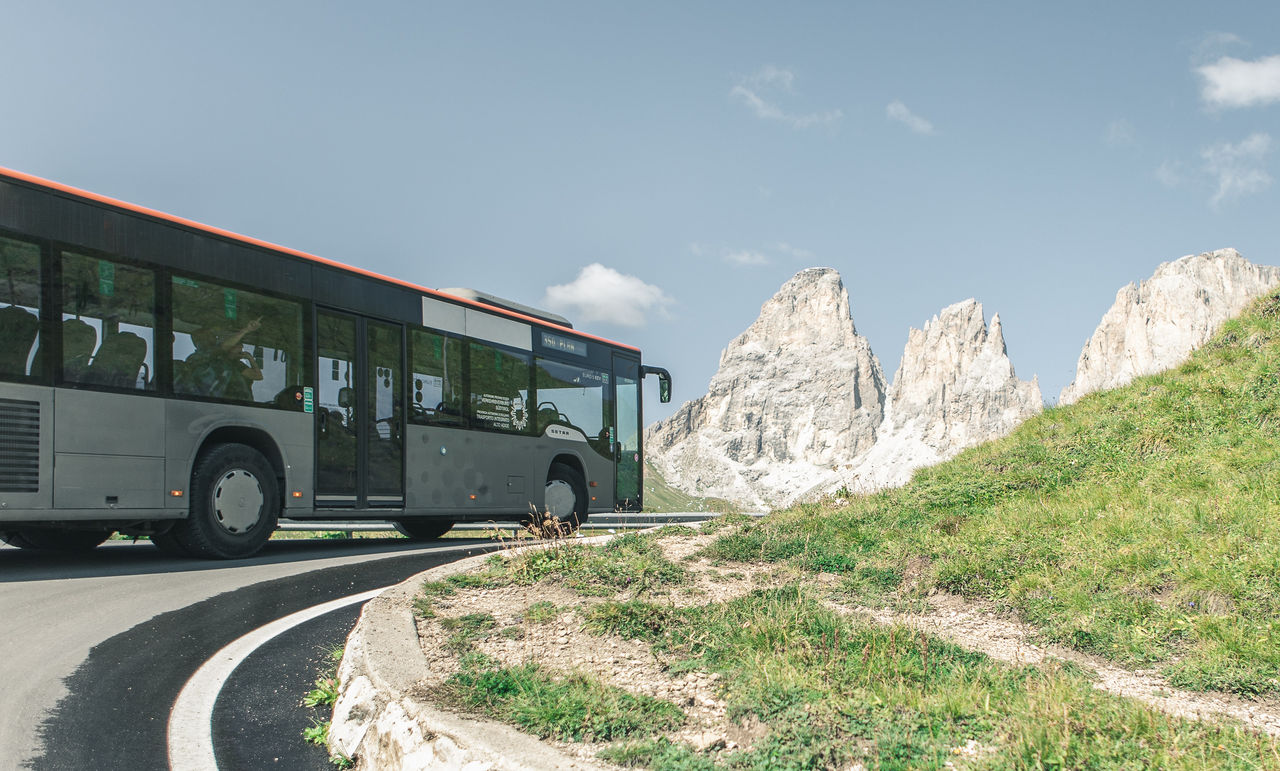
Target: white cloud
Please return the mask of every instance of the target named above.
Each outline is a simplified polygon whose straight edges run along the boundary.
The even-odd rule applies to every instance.
[[[1250,61],[1225,56],[1210,64],[1198,67],[1197,71],[1203,80],[1201,92],[1202,99],[1212,108],[1238,108],[1280,101],[1280,54]]]
[[[766,65],[747,79],[747,81],[758,87],[776,87],[787,92],[791,92],[795,74],[788,70],[778,68],[773,65]]]
[[[775,246],[779,251],[795,259],[804,260],[808,260],[813,258],[813,253],[804,249],[796,247],[786,242],[780,242]]]
[[[1234,34],[1222,32],[1215,32],[1207,35],[1195,48],[1193,52],[1193,62],[1199,63],[1206,62],[1218,57],[1226,55],[1229,50],[1248,46],[1245,40]]]
[[[747,250],[738,251],[727,253],[723,258],[725,262],[740,266],[760,266],[767,265],[771,262],[766,255],[757,251]]]
[[[813,126],[833,123],[842,117],[842,112],[838,110],[814,113],[799,114],[786,111],[777,103],[778,97],[791,93],[795,77],[793,72],[771,65],[767,65],[750,76],[743,79],[730,90],[730,97],[744,102],[759,118],[784,122],[796,129],[803,129]]]
[[[632,327],[642,327],[654,313],[666,317],[668,308],[674,301],[661,289],[634,276],[623,274],[597,262],[583,268],[575,280],[567,284],[546,287],[543,303],[552,310],[568,314],[573,322],[605,322]]]
[[[1113,120],[1108,126],[1105,137],[1106,144],[1116,147],[1131,145],[1135,142],[1135,132],[1133,126],[1125,119]]]
[[[1217,188],[1209,203],[1215,207],[1224,201],[1233,198],[1261,192],[1267,189],[1273,181],[1271,176],[1262,166],[1271,149],[1271,138],[1269,134],[1258,132],[1235,144],[1225,143],[1207,148],[1201,153],[1206,171],[1216,179]]]
[[[889,119],[900,122],[917,134],[930,135],[934,133],[934,127],[931,122],[915,114],[903,103],[895,100],[886,106],[886,114]]]
[[[1166,161],[1162,162],[1155,172],[1155,176],[1158,181],[1165,186],[1171,188],[1178,187],[1182,181],[1181,163]]]

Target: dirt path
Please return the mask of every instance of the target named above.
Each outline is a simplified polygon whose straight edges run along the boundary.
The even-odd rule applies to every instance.
[[[896,613],[888,609],[851,608],[832,603],[832,607],[843,613],[861,615],[882,624],[900,623],[940,637],[968,649],[981,652],[995,659],[1015,664],[1037,664],[1051,658],[1073,663],[1097,675],[1096,687],[1107,692],[1137,699],[1171,715],[1192,719],[1225,716],[1238,720],[1251,728],[1273,736],[1280,736],[1280,700],[1274,698],[1247,700],[1227,693],[1186,691],[1173,688],[1157,671],[1124,669],[1104,659],[1057,646],[1040,646],[1033,643],[1036,633],[1031,627],[998,614],[987,604],[969,601],[954,595],[935,595],[929,598],[930,610],[922,613]]]

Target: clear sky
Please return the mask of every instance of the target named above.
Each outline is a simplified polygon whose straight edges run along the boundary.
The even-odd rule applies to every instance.
[[[856,319],[891,378],[907,336],[945,305],[973,296],[1002,317],[1011,358],[1021,378],[1037,374],[1050,400],[1071,380],[1078,352],[1121,286],[1180,256],[1232,245],[1256,263],[1279,264],[1280,3],[707,3],[159,2],[9,3],[0,55],[7,91],[0,119],[0,164],[434,287],[466,286],[562,311],[584,330],[636,344],[676,377],[676,404],[661,408],[649,387],[647,417],[654,418],[703,393],[724,345],[755,318],[761,305],[796,270],[820,264],[841,270]]]

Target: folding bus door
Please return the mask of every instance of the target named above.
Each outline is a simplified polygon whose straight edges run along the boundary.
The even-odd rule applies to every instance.
[[[640,378],[640,366],[637,360],[615,355],[613,359],[613,376],[615,387],[616,444],[614,449],[615,465],[615,508],[625,511],[639,511],[642,503],[641,443],[642,425]]]
[[[322,311],[317,314],[316,473],[316,508],[404,508],[403,330],[401,326],[339,312]]]

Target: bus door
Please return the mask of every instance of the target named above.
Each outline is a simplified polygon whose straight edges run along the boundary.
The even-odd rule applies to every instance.
[[[641,478],[641,437],[642,427],[640,377],[640,366],[638,361],[615,354],[613,358],[613,376],[615,387],[615,416],[616,444],[614,453],[615,463],[615,508],[625,511],[638,511],[642,503]]]
[[[316,473],[316,508],[404,508],[403,434],[403,335],[401,326],[353,315],[329,311],[317,312]]]

